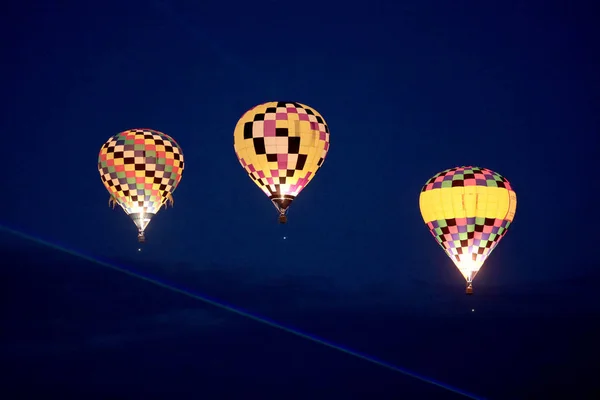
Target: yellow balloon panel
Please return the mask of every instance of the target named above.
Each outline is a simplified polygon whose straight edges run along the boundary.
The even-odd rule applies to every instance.
[[[284,198],[292,199],[298,195],[314,177],[326,157],[329,147],[329,129],[323,117],[314,109],[301,103],[291,102],[269,102],[257,106],[245,113],[238,122],[234,131],[234,148],[240,163],[255,183],[271,198]]]
[[[514,191],[496,187],[472,186],[465,187],[456,187],[435,189],[423,192],[422,193],[419,200],[422,217],[426,223],[431,221],[445,219],[474,217],[513,220],[516,208],[516,195]]]

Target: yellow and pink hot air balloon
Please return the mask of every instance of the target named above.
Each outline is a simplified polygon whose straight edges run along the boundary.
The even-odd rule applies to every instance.
[[[279,223],[286,223],[287,219],[286,214],[291,203],[314,177],[322,165],[328,153],[330,142],[329,128],[323,117],[313,108],[297,102],[269,102],[256,106],[245,113],[238,122],[234,131],[234,148],[239,161],[255,184],[267,195],[279,212]]]
[[[422,216],[432,235],[450,258],[466,280],[466,294],[473,294],[472,282],[486,260],[506,233],[514,219],[517,202],[516,194],[508,180],[499,174],[486,168],[463,166],[445,170],[433,176],[422,188],[419,201]]]

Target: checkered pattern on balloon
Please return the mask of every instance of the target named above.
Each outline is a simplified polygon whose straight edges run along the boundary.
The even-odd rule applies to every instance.
[[[289,207],[292,202],[314,177],[324,162],[330,146],[330,132],[325,120],[315,109],[297,102],[269,102],[257,106],[246,112],[237,123],[234,132],[234,149],[240,163],[257,186],[269,197],[280,214],[280,222],[284,222]]]
[[[513,220],[516,209],[516,195],[507,179],[501,175],[485,168],[466,166],[447,169],[437,174],[427,181],[421,191],[420,203],[423,217],[432,235],[463,275],[469,286],[484,263],[507,232]]]
[[[98,159],[98,168],[103,184],[111,196],[110,201],[119,205],[131,218],[137,227],[139,240],[144,241],[144,231],[152,218],[166,202],[172,202],[172,194],[177,187],[181,180],[184,168],[184,161],[182,149],[173,138],[161,132],[149,129],[131,129],[117,134],[110,138],[101,148]]]

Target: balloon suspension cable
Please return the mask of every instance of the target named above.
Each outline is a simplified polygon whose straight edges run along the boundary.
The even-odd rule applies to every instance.
[[[111,195],[109,198],[108,205],[114,209],[117,204],[118,204],[116,198]]]

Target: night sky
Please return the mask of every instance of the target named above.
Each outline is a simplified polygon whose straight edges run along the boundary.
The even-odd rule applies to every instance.
[[[184,1],[180,0],[90,2],[65,0],[14,2],[2,8],[0,30],[2,40],[2,166],[1,225],[99,259],[116,260],[124,266],[282,322],[489,399],[535,399],[558,393],[583,399],[599,387],[588,369],[599,354],[593,323],[600,315],[596,284],[600,276],[595,223],[600,191],[596,174],[599,152],[597,12],[591,2],[493,1],[374,1],[353,3]],[[157,398],[357,399],[462,398],[457,395],[157,287],[0,230],[0,260],[4,289],[1,355],[13,365],[5,392],[38,386],[71,399],[90,389],[101,398],[137,399],[149,390]],[[437,172],[459,165],[477,165],[498,172],[510,181],[519,198],[514,223],[475,280],[475,297],[464,297],[464,280],[428,232],[418,209],[420,187]],[[331,131],[331,148],[322,168],[289,209],[289,224],[280,226],[274,206],[242,169],[233,151],[233,130],[242,113],[260,103],[282,100],[302,102],[322,113]],[[112,210],[96,166],[99,149],[110,136],[131,128],[151,128],[170,134],[183,148],[186,166],[171,209],[161,210],[146,230],[147,245],[138,253],[135,225],[119,208]]]

